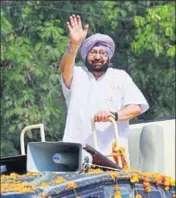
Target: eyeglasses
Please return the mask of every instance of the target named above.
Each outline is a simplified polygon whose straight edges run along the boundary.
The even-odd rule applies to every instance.
[[[89,52],[89,55],[94,56],[96,56],[98,54],[103,57],[108,57],[108,55],[105,51],[101,51],[93,50]]]

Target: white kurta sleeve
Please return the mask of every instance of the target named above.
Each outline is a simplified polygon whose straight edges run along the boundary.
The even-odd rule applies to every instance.
[[[66,87],[65,83],[64,82],[62,74],[60,77],[60,81],[62,88],[63,94],[66,102],[67,108],[68,106],[70,101],[71,95],[71,94],[73,91],[76,81],[77,76],[78,74],[77,67],[74,67],[73,74],[72,83],[71,81],[71,86],[70,88]]]
[[[60,77],[60,81],[62,88],[63,94],[65,98],[65,99],[69,98],[71,93],[73,81],[72,81],[70,89],[66,87],[65,83],[64,82],[62,74]]]
[[[141,105],[141,113],[143,113],[148,110],[149,106],[149,105],[144,96],[140,90],[133,81],[131,77],[126,73],[128,72],[123,71],[124,75],[123,81],[124,85],[124,105],[137,104]]]

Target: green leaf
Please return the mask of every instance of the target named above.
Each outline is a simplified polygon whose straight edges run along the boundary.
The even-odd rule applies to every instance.
[[[173,57],[174,58],[176,54],[176,49],[175,51],[176,46],[171,46],[173,47],[169,47],[168,51],[167,49],[167,54],[169,57]]]

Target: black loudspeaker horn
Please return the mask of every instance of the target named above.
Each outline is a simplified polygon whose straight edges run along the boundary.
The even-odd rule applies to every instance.
[[[27,156],[25,155],[20,155],[18,156],[8,157],[4,157],[0,159],[1,168],[0,173],[10,174],[10,173],[14,172],[20,174],[25,174],[26,172],[26,164]]]
[[[29,144],[28,142],[27,153],[27,171],[32,172],[49,171],[56,172],[71,172],[80,171],[82,170],[82,166],[85,159],[89,159],[89,163],[93,162],[92,161],[92,156],[88,153],[82,149],[82,145],[77,143],[57,142],[30,142]]]

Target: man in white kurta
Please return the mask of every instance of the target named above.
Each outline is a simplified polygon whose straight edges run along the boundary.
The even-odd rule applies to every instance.
[[[63,141],[80,143],[84,145],[87,144],[94,146],[93,143],[92,128],[91,121],[97,112],[103,110],[109,110],[113,112],[117,112],[121,109],[127,105],[132,104],[141,104],[141,113],[145,112],[148,108],[148,104],[146,100],[141,92],[132,80],[130,76],[123,70],[109,68],[103,76],[97,80],[95,80],[94,76],[88,71],[86,67],[75,67],[74,72],[72,84],[69,90],[61,79],[64,96],[65,97],[68,111],[67,116],[65,131]],[[112,123],[108,122],[99,122],[101,123],[96,123],[96,127],[98,144],[99,151],[103,153],[111,153],[111,144],[114,139],[114,133]],[[129,125],[129,121],[128,120],[124,121],[117,121],[119,136],[119,144],[124,147],[125,147],[128,154],[128,143]]]
[[[83,29],[80,16],[72,15],[69,22],[67,22],[70,36],[70,42],[60,64],[61,72],[61,82],[63,91],[67,106],[67,117],[63,141],[68,142],[75,142],[80,143],[84,146],[87,144],[94,147],[93,143],[92,126],[92,120],[96,121],[97,143],[99,152],[104,154],[111,153],[112,149],[112,143],[114,140],[114,133],[112,123],[108,121],[110,117],[116,118],[119,135],[119,145],[125,147],[128,155],[129,119],[137,116],[146,111],[149,107],[148,103],[139,89],[128,74],[124,70],[114,69],[110,67],[110,62],[115,50],[115,43],[108,35],[100,34],[99,33],[91,36],[85,39],[88,29],[88,24]],[[75,66],[75,59],[79,49],[81,56],[85,66]]]

